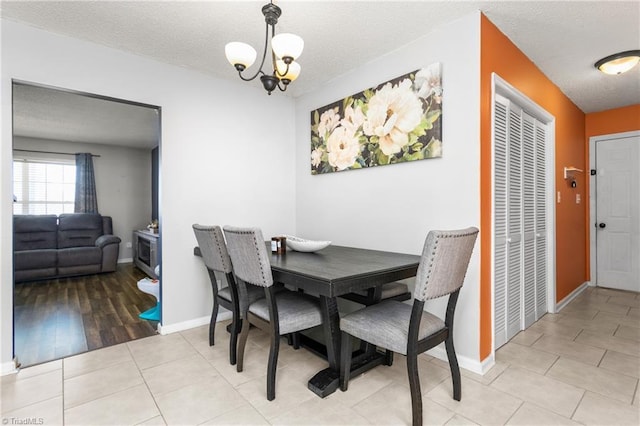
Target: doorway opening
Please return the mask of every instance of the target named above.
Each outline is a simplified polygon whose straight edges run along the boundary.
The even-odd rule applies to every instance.
[[[158,322],[138,318],[140,313],[156,305],[156,298],[140,291],[137,283],[149,275],[134,265],[135,252],[133,242],[134,231],[143,230],[154,233],[146,227],[161,220],[158,208],[159,160],[161,153],[161,109],[157,106],[23,81],[12,80],[12,132],[14,176],[14,301],[14,358],[24,367],[155,334]],[[91,154],[98,212],[78,214],[74,189],[79,178],[75,170],[77,153]],[[98,233],[91,242],[84,241],[93,230]],[[161,234],[157,232],[157,250],[161,251]],[[109,253],[98,250],[110,246]],[[28,227],[44,226],[43,230]]]

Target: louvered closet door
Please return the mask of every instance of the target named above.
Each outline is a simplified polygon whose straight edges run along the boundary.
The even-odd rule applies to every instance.
[[[498,96],[494,105],[494,222],[494,324],[495,348],[499,347],[507,342],[506,323],[506,303],[507,231],[507,145],[508,101]]]
[[[536,167],[536,152],[535,137],[536,119],[523,112],[522,117],[522,140],[523,160],[522,164],[523,204],[523,275],[523,297],[524,319],[523,330],[535,322],[536,318],[536,272],[535,219],[536,215],[535,202],[536,177],[535,173]]]
[[[493,267],[494,289],[494,326],[495,348],[500,347],[521,330],[528,327],[546,312],[546,287],[547,283],[546,264],[546,146],[546,126],[506,98],[496,95],[494,106],[494,134],[493,149],[494,171],[494,251]]]
[[[522,308],[522,268],[523,264],[522,253],[523,237],[522,214],[522,196],[523,192],[522,177],[522,126],[521,109],[515,105],[511,103],[509,107],[508,135],[507,192],[507,300],[507,340],[519,332],[521,328]]]
[[[546,170],[546,125],[536,121],[535,130],[535,236],[535,266],[536,276],[535,280],[536,304],[536,315],[535,320],[540,319],[547,311],[547,224]]]

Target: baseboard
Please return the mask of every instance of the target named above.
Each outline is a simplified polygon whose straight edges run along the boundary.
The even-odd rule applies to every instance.
[[[133,263],[133,258],[124,258],[122,259],[118,259],[117,262],[118,264],[125,263]]]
[[[18,372],[18,370],[16,366],[15,360],[12,360],[12,361],[4,363],[1,364],[0,369],[0,376],[6,376],[4,375],[14,374]]]
[[[457,354],[456,353],[459,367],[477,374],[483,375],[495,364],[495,360],[492,355],[481,362],[468,357]],[[441,345],[440,345],[426,352],[428,354],[443,361],[448,362],[448,359],[445,348]]]
[[[182,331],[197,327],[204,325],[209,325],[211,316],[204,316],[202,317],[193,319],[173,324],[167,325],[158,324],[158,330],[159,334],[164,335]],[[227,320],[232,318],[232,314],[229,310],[225,312],[220,312],[217,317],[217,321]]]
[[[584,282],[572,292],[562,300],[556,304],[555,313],[558,313],[567,305],[585,290],[589,286],[589,282]]]

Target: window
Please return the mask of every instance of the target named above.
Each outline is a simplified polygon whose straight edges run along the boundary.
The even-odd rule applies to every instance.
[[[14,207],[14,214],[50,214],[73,213],[75,197],[75,182],[76,168],[74,163],[66,163],[62,161],[53,162],[26,160],[14,160],[13,165]]]

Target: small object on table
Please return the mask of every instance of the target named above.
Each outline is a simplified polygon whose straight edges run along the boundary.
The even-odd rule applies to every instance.
[[[282,236],[278,237],[272,237],[271,242],[271,249],[272,253],[279,254],[279,255],[286,254],[286,237]]]

